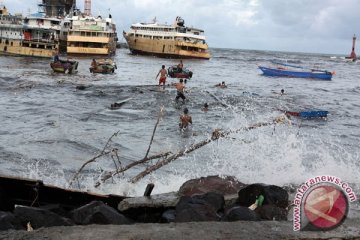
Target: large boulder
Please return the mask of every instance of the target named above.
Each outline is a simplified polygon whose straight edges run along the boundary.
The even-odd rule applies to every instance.
[[[207,221],[217,221],[221,219],[221,212],[224,206],[225,202],[224,197],[220,194],[211,192],[201,195],[193,195],[192,197],[186,196],[181,197],[176,207],[176,211],[175,222],[184,222]]]
[[[6,212],[0,211],[0,230],[5,230],[14,229],[18,230],[25,229],[21,224],[19,220],[10,212]]]
[[[13,211],[15,205],[13,201],[9,195],[6,188],[3,188],[1,185],[0,187],[0,210],[3,211]]]
[[[222,221],[229,221],[227,222],[236,221],[241,221],[239,220],[246,221],[259,221],[260,219],[260,217],[255,211],[251,210],[247,207],[239,206],[235,206],[226,211],[223,217],[222,216]]]
[[[94,201],[90,203],[74,210],[70,212],[71,217],[76,224],[86,225],[91,224],[114,224],[118,225],[125,224],[129,224],[133,222],[113,208],[104,204],[103,202],[99,201]]]
[[[289,196],[286,190],[278,186],[261,184],[257,183],[258,184],[252,184],[245,187],[241,189],[238,193],[238,203],[239,205],[247,207],[253,204],[256,200],[257,196],[262,195],[264,196],[264,200],[263,205],[266,205],[271,204],[277,206],[281,208],[286,208],[289,204],[288,200]]]
[[[74,225],[72,221],[69,219],[60,216],[52,212],[45,209],[38,208],[19,205],[15,207],[14,213],[16,218],[20,220],[21,224],[25,227],[28,222],[30,222],[31,226],[35,229],[42,227],[63,226],[69,226]]]
[[[175,222],[176,214],[176,210],[174,209],[169,209],[167,210],[162,214],[160,222],[163,223],[168,223]]]
[[[218,193],[224,195],[229,195],[238,193],[239,189],[240,189],[247,185],[240,182],[235,178],[231,176],[219,177],[221,176],[208,176],[206,177],[202,177],[198,179],[193,179],[186,182],[180,187],[179,192],[179,196],[190,196],[194,194],[203,194],[209,192],[213,192]]]

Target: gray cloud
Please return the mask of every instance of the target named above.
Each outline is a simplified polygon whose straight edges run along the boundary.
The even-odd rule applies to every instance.
[[[360,1],[356,0],[238,0],[124,0],[92,0],[92,11],[94,15],[107,15],[110,11],[116,22],[119,33],[129,28],[132,23],[139,22],[150,22],[155,16],[160,23],[172,23],[176,16],[183,16],[187,25],[204,29],[209,45],[215,47],[269,50],[311,52],[342,54],[348,54],[351,48],[351,38],[354,33],[360,36],[358,24],[360,17],[358,13],[360,6]],[[28,8],[36,10],[37,0],[4,0],[10,11],[26,13]],[[78,0],[79,8],[83,9],[82,1]]]

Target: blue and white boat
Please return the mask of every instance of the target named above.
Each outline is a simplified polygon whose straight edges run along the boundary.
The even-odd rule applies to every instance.
[[[258,66],[261,71],[262,71],[264,75],[268,76],[277,77],[301,78],[308,78],[324,80],[331,80],[332,76],[336,73],[335,72],[331,72],[326,70],[312,69],[307,70],[300,66],[291,65],[283,63],[275,62],[274,63],[279,66],[275,67],[270,67]]]

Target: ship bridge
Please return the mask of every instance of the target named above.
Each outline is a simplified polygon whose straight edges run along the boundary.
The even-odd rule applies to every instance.
[[[76,2],[76,0],[42,0],[42,2],[38,5],[41,9],[42,7],[42,12],[46,14],[47,17],[63,17],[68,14],[70,13],[71,9],[75,6]]]

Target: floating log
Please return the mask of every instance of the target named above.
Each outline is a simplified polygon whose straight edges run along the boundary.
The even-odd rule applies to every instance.
[[[179,152],[159,161],[155,164],[146,168],[145,170],[134,177],[131,180],[132,183],[135,183],[147,175],[158,169],[183,156],[188,153],[192,152],[220,138],[226,137],[233,133],[237,133],[241,131],[247,131],[261,127],[273,125],[286,122],[291,123],[286,116],[280,116],[269,122],[261,122],[247,127],[243,127],[235,130],[225,131],[219,129],[215,129],[212,134],[211,138],[206,139],[201,142],[194,144]]]

